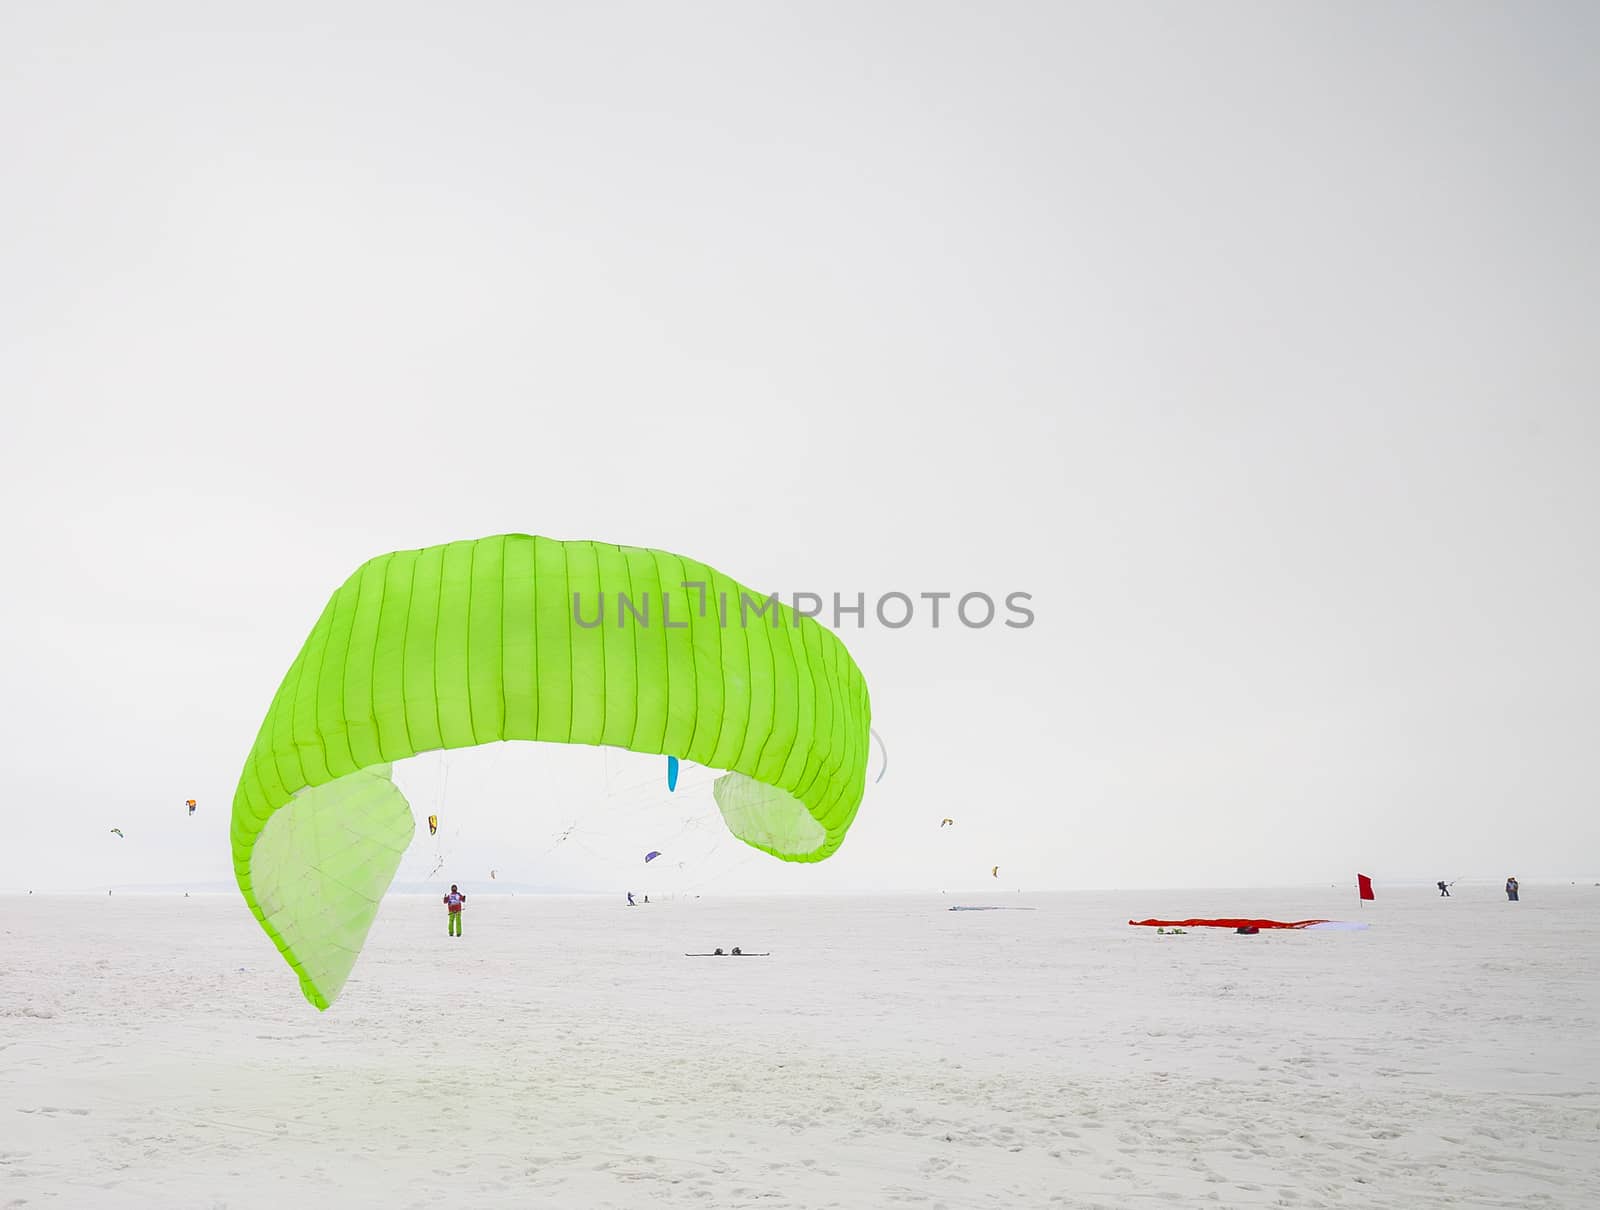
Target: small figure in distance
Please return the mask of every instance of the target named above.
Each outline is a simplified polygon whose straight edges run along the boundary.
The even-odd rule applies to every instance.
[[[627,906],[636,906],[634,897],[631,891],[626,892],[627,900]]]
[[[1519,884],[1517,879],[1513,876],[1508,878],[1505,885],[1505,890],[1509,901],[1513,902],[1517,902],[1519,898]]]
[[[1440,897],[1451,897],[1446,881],[1440,880],[1436,884],[1440,892]]]

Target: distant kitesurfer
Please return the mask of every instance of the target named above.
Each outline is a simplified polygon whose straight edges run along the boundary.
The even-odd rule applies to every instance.
[[[442,901],[447,908],[448,918],[448,935],[458,937],[462,936],[462,914],[464,907],[466,895],[460,892],[457,884],[452,884],[449,893],[444,896]]]
[[[627,893],[627,906],[636,906],[634,897],[631,891]]]
[[[1440,880],[1436,884],[1440,892],[1441,897],[1451,897],[1446,881]]]
[[[1505,890],[1509,901],[1517,902],[1519,897],[1519,885],[1518,880],[1514,877],[1508,877],[1505,886]]]

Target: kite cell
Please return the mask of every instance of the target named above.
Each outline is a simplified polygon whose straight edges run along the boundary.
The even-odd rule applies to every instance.
[[[676,756],[668,755],[667,760],[667,787],[669,792],[675,792],[679,774],[679,761]]]
[[[427,819],[428,827],[430,836],[436,834],[438,829],[438,816],[435,814],[430,814]]]
[[[946,817],[941,820],[940,825],[941,829],[948,826],[953,826],[954,822],[952,818]]]
[[[124,834],[120,828],[113,828],[109,831],[121,838],[125,839]]]
[[[644,862],[647,864],[653,860],[661,856],[661,852],[652,850],[645,855]]]
[[[604,745],[688,760],[722,772],[712,793],[729,831],[751,846],[786,861],[819,862],[837,850],[858,810],[866,780],[871,708],[865,680],[841,640],[818,623],[696,561],[656,550],[517,534],[386,554],[365,563],[336,591],[285,675],[244,766],[233,804],[230,832],[236,878],[249,908],[297,975],[306,999],[323,1010],[339,995],[415,830],[410,806],[391,778],[392,763],[420,753],[511,740]]]

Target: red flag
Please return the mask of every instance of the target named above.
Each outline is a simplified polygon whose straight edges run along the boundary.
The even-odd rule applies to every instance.
[[[1371,878],[1363,874],[1357,874],[1358,890],[1359,899],[1366,901],[1374,900],[1375,897]]]

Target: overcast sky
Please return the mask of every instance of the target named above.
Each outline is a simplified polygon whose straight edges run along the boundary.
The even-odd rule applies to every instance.
[[[674,877],[713,889],[1237,885],[1413,877],[1600,877],[1596,742],[1600,713],[1600,447],[1597,12],[1593,4],[442,4],[97,5],[38,1],[0,8],[0,506],[3,510],[0,889],[228,880],[227,818],[240,767],[278,683],[333,588],[365,558],[388,550],[511,531],[666,547],[782,592],[1031,592],[1037,621],[1027,629],[845,626],[891,758],[837,857],[792,868],[709,840],[704,782],[643,813],[658,764],[492,752],[400,770],[420,816],[442,801],[452,871],[498,864],[525,883],[616,888],[647,848],[704,844]],[[425,878],[442,843],[422,836],[401,877]],[[551,844],[578,817],[586,848]]]

